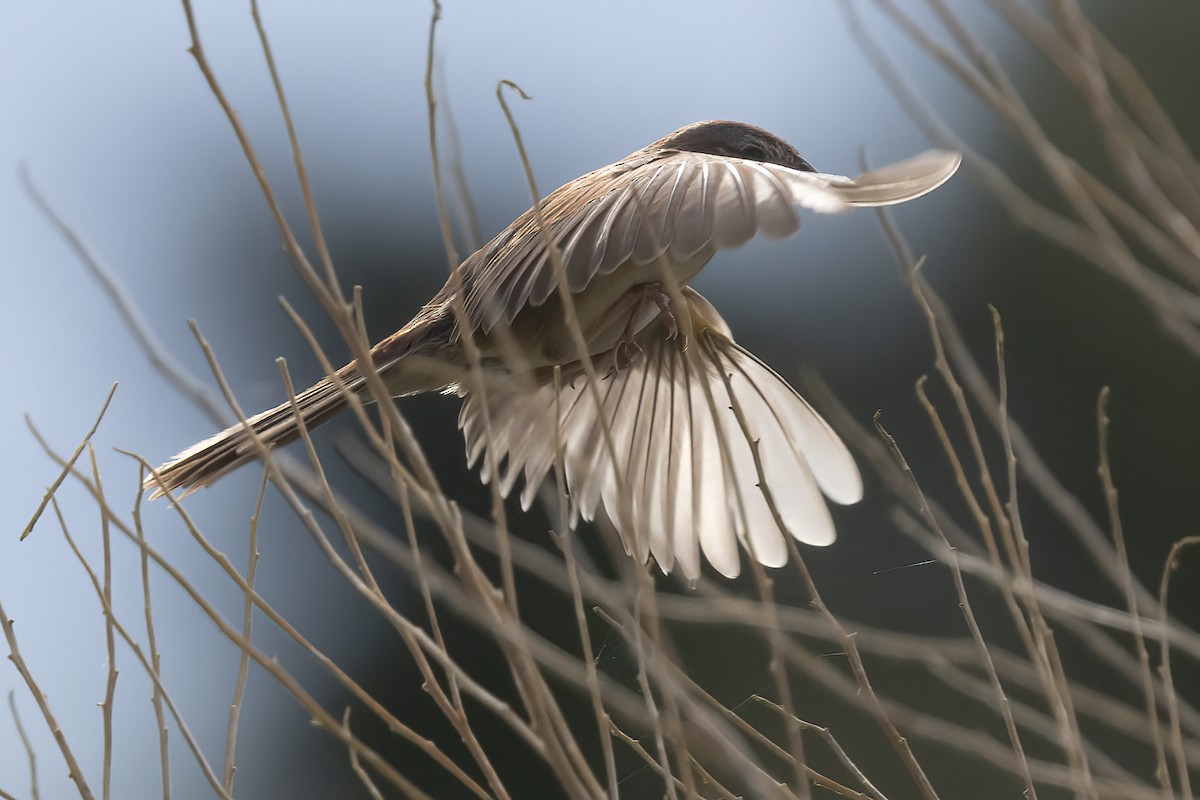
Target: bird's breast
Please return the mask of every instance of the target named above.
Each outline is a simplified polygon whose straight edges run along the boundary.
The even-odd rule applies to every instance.
[[[596,275],[583,290],[571,295],[575,314],[591,355],[595,356],[612,349],[621,339],[637,333],[657,317],[657,313],[647,313],[648,308],[635,309],[630,302],[630,296],[646,284],[660,284],[668,294],[674,289],[681,289],[694,277],[713,255],[713,250],[707,248],[686,259],[675,259],[668,254],[648,264],[623,263],[608,274]],[[568,327],[560,293],[556,290],[543,304],[527,306],[516,315],[510,328],[511,343],[517,347],[531,369],[572,362],[578,358],[574,339]],[[489,339],[498,345],[499,332],[493,332]]]

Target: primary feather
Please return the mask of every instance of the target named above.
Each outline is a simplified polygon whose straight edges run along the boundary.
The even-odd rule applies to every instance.
[[[560,249],[570,292],[581,293],[597,275],[608,274],[623,264],[642,268],[666,256],[676,263],[686,263],[704,248],[721,249],[742,246],[759,231],[774,238],[789,236],[800,228],[796,207],[827,213],[845,212],[857,206],[881,206],[907,201],[933,190],[952,175],[961,160],[958,154],[936,149],[855,178],[794,169],[776,164],[689,151],[642,151],[589,175],[609,188],[599,197],[581,190],[577,181],[565,185],[541,201],[541,212],[547,228],[540,231],[533,209],[461,264],[460,272],[470,324],[487,334],[498,324],[511,324],[524,307],[543,304],[558,286],[546,241]]]

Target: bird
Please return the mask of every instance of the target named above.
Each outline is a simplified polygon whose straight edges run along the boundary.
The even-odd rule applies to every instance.
[[[766,567],[782,567],[789,557],[787,537],[815,547],[833,543],[836,534],[827,503],[852,504],[862,499],[863,483],[854,459],[836,432],[785,379],[738,343],[715,308],[688,284],[719,250],[741,246],[760,233],[775,240],[793,235],[800,226],[799,208],[827,214],[912,201],[952,177],[962,159],[958,153],[935,149],[852,178],[819,172],[782,138],[751,124],[718,119],[690,124],[547,195],[454,269],[444,287],[401,329],[372,346],[373,365],[393,397],[439,391],[464,397],[459,419],[469,463],[507,498],[521,481],[520,505],[527,510],[556,462],[563,468],[572,526],[604,516],[613,524],[629,556],[694,582],[701,573],[701,555],[719,574],[732,578],[741,571],[741,550]],[[369,399],[366,380],[353,361],[290,400],[200,442],[162,465],[145,483],[155,497],[179,490],[181,498],[258,456],[255,436],[272,449],[287,443],[348,407],[347,392]],[[470,338],[487,382],[467,381]]]

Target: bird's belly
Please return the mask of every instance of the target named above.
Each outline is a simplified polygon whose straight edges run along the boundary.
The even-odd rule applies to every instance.
[[[627,262],[608,274],[595,276],[583,291],[572,295],[573,307],[590,355],[594,356],[610,350],[625,336],[633,334],[656,318],[658,309],[652,305],[636,310],[637,320],[631,317],[636,313],[627,296],[648,284],[666,284],[663,291],[670,292],[669,282],[678,290],[692,279],[712,256],[712,251],[706,248],[691,258],[681,261],[666,257],[644,265],[637,265]],[[531,368],[572,362],[578,359],[575,341],[567,325],[560,295],[556,290],[541,306],[528,306],[517,315],[511,327],[514,341],[519,344]]]

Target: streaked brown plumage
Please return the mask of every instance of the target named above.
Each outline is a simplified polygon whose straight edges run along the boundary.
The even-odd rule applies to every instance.
[[[483,480],[497,480],[506,496],[523,477],[522,503],[527,508],[561,446],[574,519],[592,519],[603,507],[631,554],[693,579],[700,573],[700,551],[722,575],[739,574],[738,541],[762,563],[775,567],[787,561],[785,534],[815,545],[831,543],[835,534],[822,494],[840,504],[861,498],[860,474],[839,438],[784,380],[734,342],[728,328],[710,304],[686,285],[719,249],[740,246],[759,232],[778,239],[798,230],[797,206],[826,213],[902,202],[930,192],[952,175],[960,161],[958,154],[936,150],[852,179],[816,172],[788,143],[754,126],[722,121],[691,124],[620,160],[560,187],[541,202],[544,232],[532,208],[458,267],[456,274],[408,325],[372,348],[374,363],[394,396],[455,387],[466,358],[453,292],[462,290],[463,318],[490,371],[522,378],[466,395],[460,420],[472,464],[490,447],[498,475],[482,465]],[[159,470],[162,488],[192,492],[256,456],[250,433],[239,424],[181,453]],[[568,330],[547,238],[558,246],[572,303],[601,381],[593,393]],[[326,378],[297,397],[306,427],[323,423],[347,404],[334,382]],[[297,438],[297,423],[287,402],[248,420],[257,434],[272,447]],[[353,362],[338,372],[350,391],[366,392]]]

